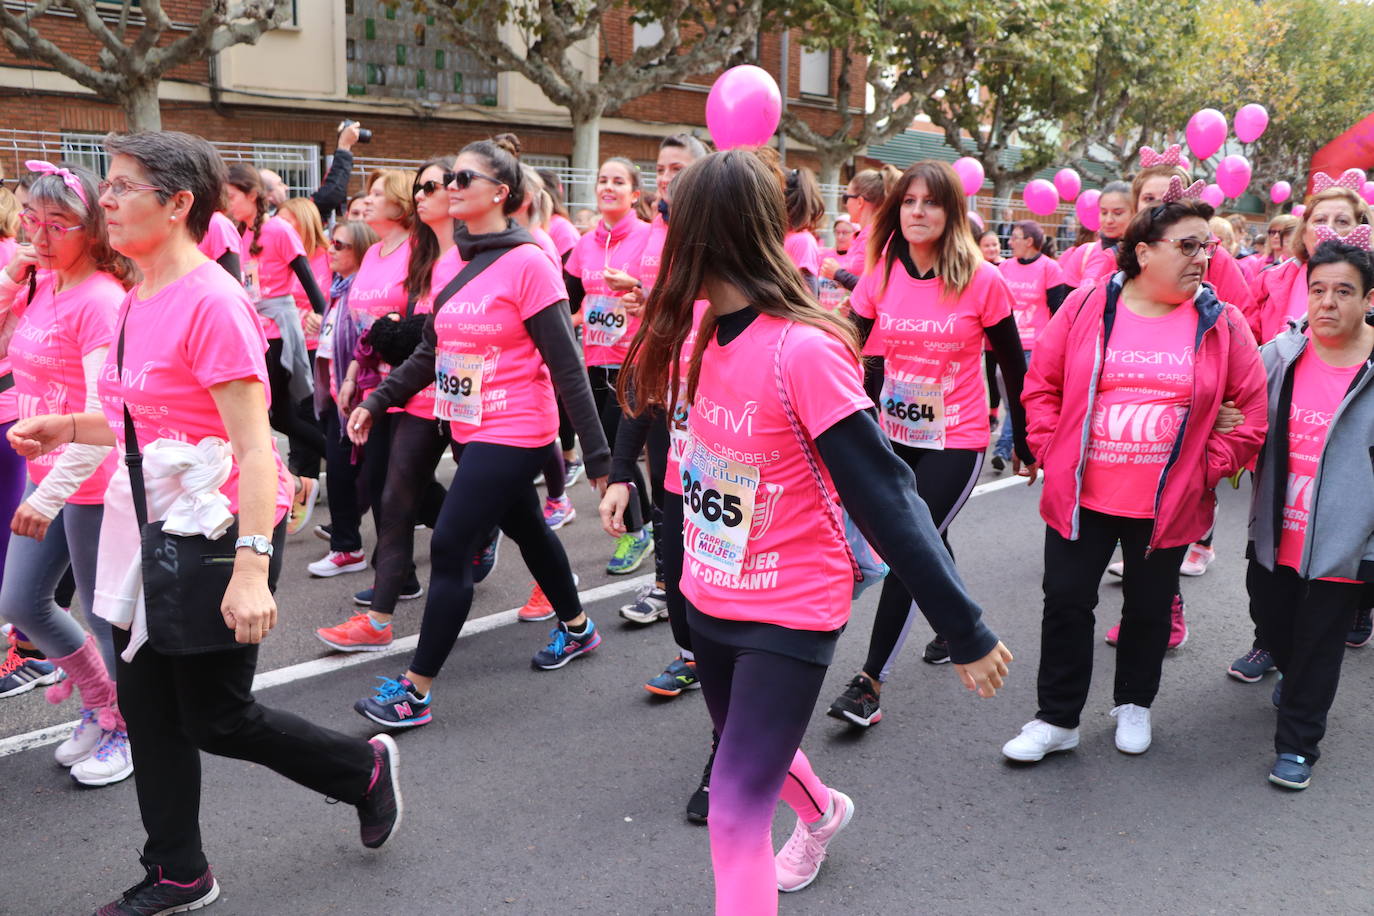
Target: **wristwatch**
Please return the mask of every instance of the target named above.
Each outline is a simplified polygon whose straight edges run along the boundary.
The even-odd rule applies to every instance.
[[[274,549],[270,539],[263,535],[240,536],[235,543],[235,550],[247,547],[253,550],[257,555],[270,557],[273,555]]]

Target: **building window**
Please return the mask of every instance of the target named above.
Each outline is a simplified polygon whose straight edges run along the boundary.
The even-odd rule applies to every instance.
[[[102,177],[107,173],[111,157],[103,148],[102,142],[104,134],[64,131],[61,136],[61,159],[83,167],[95,174]]]
[[[638,50],[642,48],[651,47],[663,39],[665,33],[661,23],[656,21],[641,25],[636,22],[633,26],[633,49]]]
[[[436,45],[428,45],[428,28],[433,25],[433,18],[413,12],[409,4],[395,4],[380,0],[353,0],[346,21],[346,39],[352,43],[353,51],[346,64],[349,94],[381,98],[400,98],[433,103],[497,105],[497,76],[466,50],[449,46],[436,38]],[[430,79],[431,64],[434,71],[442,71]]]
[[[811,50],[803,48],[801,52],[800,67],[800,92],[804,95],[831,96],[831,50]]]
[[[247,144],[218,144],[222,156],[228,161],[246,161],[258,168],[270,169],[280,174],[292,197],[306,196],[318,190],[321,178],[318,145],[312,144],[262,142]]]

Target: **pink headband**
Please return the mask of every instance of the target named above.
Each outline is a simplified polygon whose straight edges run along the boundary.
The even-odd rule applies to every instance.
[[[1365,250],[1371,250],[1371,237],[1372,227],[1366,223],[1357,226],[1343,238],[1327,225],[1314,226],[1314,232],[1319,242],[1335,241],[1361,248]]]
[[[90,204],[84,187],[80,179],[76,175],[66,168],[60,168],[48,162],[41,160],[29,160],[25,162],[25,167],[31,172],[43,175],[55,175],[61,178],[66,186],[74,192],[87,208]]]
[[[1183,158],[1180,144],[1173,144],[1162,153],[1157,152],[1148,146],[1142,147],[1139,152],[1140,163],[1142,168],[1148,168],[1160,165],[1182,166]]]
[[[1313,193],[1319,193],[1334,187],[1342,187],[1360,192],[1366,180],[1365,172],[1357,168],[1346,169],[1339,178],[1334,179],[1325,172],[1317,172],[1313,178]]]
[[[1185,189],[1180,178],[1172,175],[1168,188],[1162,196],[1161,201],[1165,204],[1184,199],[1201,199],[1201,194],[1205,187],[1205,183],[1199,179]]]

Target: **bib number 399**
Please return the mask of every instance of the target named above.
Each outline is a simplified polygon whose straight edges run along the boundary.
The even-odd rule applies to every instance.
[[[482,412],[481,391],[483,364],[483,355],[440,351],[436,356],[436,391],[435,414],[439,419],[475,426],[481,425]]]

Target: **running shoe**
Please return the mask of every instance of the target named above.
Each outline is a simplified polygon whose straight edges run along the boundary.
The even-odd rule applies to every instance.
[[[553,618],[555,614],[550,602],[537,583],[533,583],[531,593],[527,602],[517,613],[518,620],[528,622],[539,622]]]
[[[565,495],[563,497],[546,499],[544,510],[545,523],[553,530],[558,530],[570,523],[576,518],[577,513],[569,497]]]
[[[1109,628],[1105,635],[1105,642],[1109,645],[1115,647],[1118,643],[1121,624],[1118,620],[1118,623]]]
[[[619,537],[612,557],[607,566],[607,572],[612,575],[625,575],[636,571],[642,564],[645,559],[654,550],[652,537],[647,527],[637,532],[624,534]]]
[[[1312,763],[1306,758],[1299,755],[1288,753],[1279,754],[1267,779],[1272,783],[1291,790],[1301,790],[1309,787],[1312,771]]]
[[[398,596],[398,600],[411,600],[421,597],[424,593],[424,587],[418,582],[418,578],[412,578],[402,589]],[[370,607],[374,596],[374,588],[367,588],[354,594],[354,603],[361,607]]]
[[[11,632],[8,636],[8,646],[4,660],[0,665],[0,698],[19,695],[40,686],[55,684],[66,677],[65,672],[43,659],[28,657],[20,653],[15,635]]]
[[[393,628],[389,622],[379,627],[368,613],[358,613],[339,625],[317,629],[316,634],[319,639],[334,650],[345,652],[376,652],[387,648],[393,642]]]
[[[1170,637],[1168,643],[1168,649],[1176,649],[1182,647],[1187,641],[1189,632],[1185,616],[1185,605],[1181,596],[1176,594],[1173,599],[1171,609]]]
[[[369,849],[379,848],[396,832],[402,820],[403,806],[398,776],[399,766],[399,749],[390,735],[380,734],[369,740],[374,752],[373,775],[366,794],[357,806],[362,844]]]
[[[319,480],[307,477],[298,477],[299,487],[296,499],[293,503],[288,520],[287,532],[289,536],[296,534],[308,525],[318,499],[319,489]]]
[[[620,607],[620,616],[626,620],[641,625],[648,625],[660,620],[668,620],[667,596],[665,590],[652,584],[639,589],[634,603]]]
[[[432,720],[431,695],[421,697],[415,685],[403,676],[393,679],[378,676],[378,680],[382,682],[373,696],[358,700],[354,705],[355,711],[366,718],[383,725],[394,728],[409,728],[427,724]]]
[[[926,646],[923,653],[922,660],[928,664],[937,665],[945,664],[950,662],[948,642],[937,634]]]
[[[848,796],[831,788],[831,817],[823,826],[808,825],[799,818],[792,834],[775,858],[776,877],[779,891],[790,892],[800,891],[814,881],[826,857],[829,842],[850,823],[854,810],[854,804]]]
[[[881,721],[883,716],[879,703],[879,695],[872,682],[866,675],[860,673],[853,678],[842,694],[833,701],[826,714],[861,727],[869,727]]]
[[[499,528],[495,536],[473,559],[473,584],[479,583],[489,576],[496,566],[499,556],[499,550],[502,539],[502,534]]]
[[[1079,745],[1080,737],[1079,729],[1059,727],[1039,719],[1034,719],[1024,725],[1018,735],[1006,743],[1002,749],[1002,754],[1010,760],[1027,763],[1040,761],[1050,753],[1072,750]]]
[[[704,768],[699,785],[687,802],[686,813],[687,819],[695,823],[706,823],[709,815],[709,797],[713,766],[717,748],[717,742],[713,736],[711,750]]]
[[[1120,578],[1124,577],[1124,561],[1118,560],[1111,563],[1107,566],[1107,573],[1115,577]]]
[[[82,707],[77,726],[71,735],[55,749],[54,756],[57,763],[65,767],[70,767],[89,756],[96,748],[103,732],[98,723],[96,711]]]
[[[1246,683],[1255,683],[1261,680],[1265,674],[1276,668],[1272,655],[1267,651],[1261,648],[1255,647],[1232,663],[1226,674],[1233,678]]]
[[[1005,469],[1007,464],[1007,458],[999,454],[994,454],[990,462],[993,469],[999,472],[999,473]]]
[[[1374,634],[1374,609],[1366,608],[1357,611],[1354,624],[1348,634],[1346,640],[1346,646],[1350,648],[1361,648],[1367,645]]]
[[[330,551],[322,558],[309,564],[307,570],[312,577],[328,578],[343,574],[362,571],[368,569],[368,562],[365,552],[360,550],[356,552]]]
[[[1184,576],[1195,577],[1203,575],[1207,570],[1208,566],[1214,561],[1216,554],[1213,548],[1195,543],[1190,546],[1180,568],[1180,574]]]
[[[122,781],[133,773],[133,763],[127,732],[121,729],[102,731],[94,750],[90,755],[74,764],[70,771],[72,779],[80,784],[92,787],[102,787]]]
[[[1132,704],[1122,704],[1112,709],[1110,715],[1117,720],[1115,732],[1115,745],[1120,752],[1132,755],[1143,754],[1150,746],[1152,740],[1151,713],[1150,708]]]
[[[532,663],[535,667],[545,670],[554,670],[562,667],[575,658],[590,652],[597,648],[601,643],[601,637],[593,622],[588,618],[586,632],[576,637],[562,624],[550,631],[550,643],[533,656]]]
[[[546,479],[544,472],[541,471],[538,475],[534,478],[533,483],[536,487],[545,485]]]
[[[648,681],[644,686],[647,691],[658,696],[675,697],[688,690],[699,689],[701,685],[696,672],[696,663],[685,659],[679,655],[667,667],[663,672]]]
[[[332,524],[324,524],[315,526],[312,530],[314,536],[327,542],[332,539]]]
[[[163,876],[161,867],[143,862],[147,873],[145,879],[125,891],[120,898],[101,907],[94,916],[153,916],[191,911],[208,906],[218,898],[220,889],[210,869],[190,883],[173,882]]]
[[[583,461],[579,459],[565,460],[565,488],[570,488],[582,478],[585,468]]]

